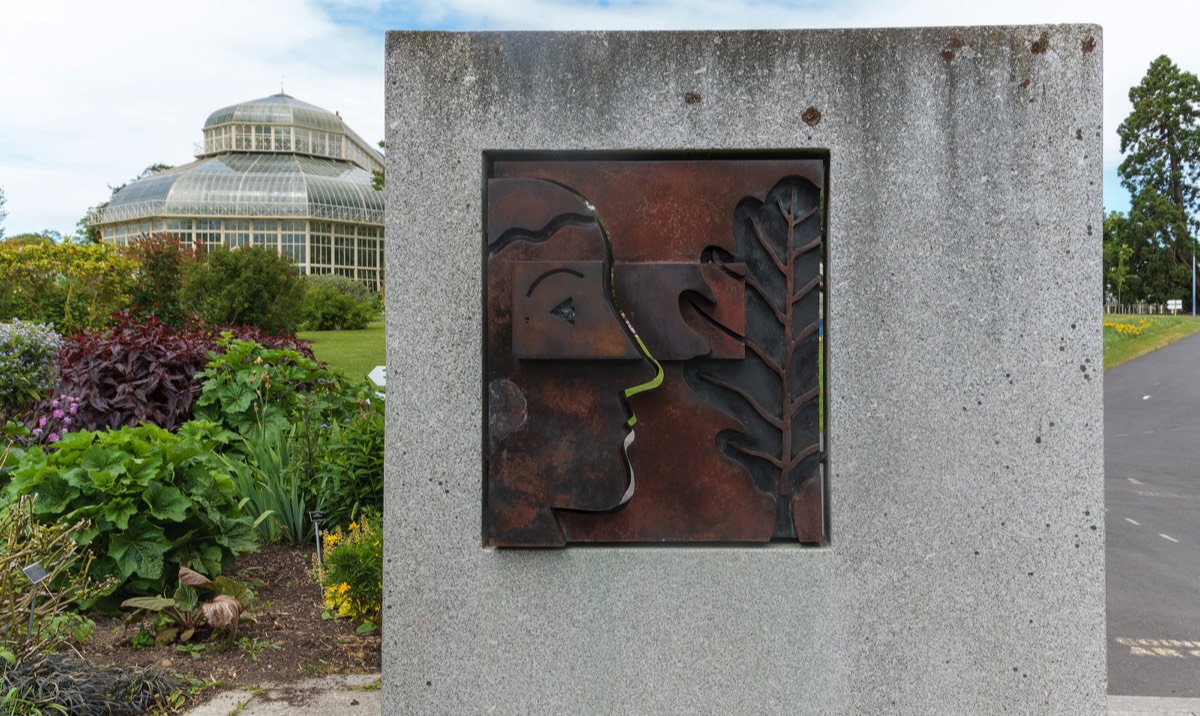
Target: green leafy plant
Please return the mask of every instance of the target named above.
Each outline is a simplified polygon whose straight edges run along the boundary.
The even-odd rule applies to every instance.
[[[235,642],[240,649],[244,652],[251,658],[252,662],[257,663],[259,655],[267,649],[280,650],[282,646],[280,642],[274,642],[256,637],[252,639],[248,637],[243,637]]]
[[[202,261],[186,268],[181,297],[185,306],[194,311],[209,325],[255,325],[267,331],[294,331],[297,323],[297,310],[303,296],[303,286],[296,268],[275,250],[251,245],[234,250],[222,246],[211,250]]]
[[[324,617],[329,618],[349,618],[357,624],[359,633],[371,632],[378,627],[382,606],[382,532],[378,526],[378,516],[363,515],[360,520],[350,523],[344,532],[340,527],[324,536],[325,552],[324,563],[314,563],[314,576],[324,589]]]
[[[35,519],[34,498],[23,497],[0,508],[0,550],[4,565],[0,569],[0,651],[11,664],[40,651],[53,650],[63,643],[84,641],[91,633],[92,621],[66,609],[108,591],[112,581],[96,582],[89,578],[93,560],[89,550],[79,548],[71,537],[72,533],[90,529],[88,520],[55,522],[43,525]],[[35,562],[39,563],[49,575],[37,585],[33,585],[21,569]],[[35,609],[32,634],[28,626],[31,606]]]
[[[26,245],[12,245],[0,242],[0,316],[12,316],[22,320],[53,324],[59,333],[65,335],[83,329],[99,329],[109,323],[111,314],[123,310],[128,304],[136,263],[118,254],[114,246],[103,244],[84,246],[69,244],[41,243]]]
[[[162,232],[149,235],[142,235],[119,251],[122,255],[135,261],[137,266],[134,276],[134,283],[130,290],[130,313],[142,320],[154,318],[166,325],[176,328],[182,327],[189,317],[181,298],[183,278],[188,267],[202,259],[202,252],[182,245],[177,237]]]
[[[72,533],[77,544],[91,547],[98,554],[92,569],[100,579],[113,579],[116,593],[102,607],[114,606],[120,598],[163,593],[167,570],[186,565],[216,575],[231,565],[233,556],[251,551],[256,547],[252,522],[242,514],[228,469],[217,454],[232,436],[210,423],[187,423],[175,434],[150,424],[104,432],[78,431],[58,440],[52,453],[34,445],[23,455],[6,489],[9,496],[38,495],[32,511],[43,524],[89,520],[89,527]]]
[[[22,446],[29,436],[29,430],[22,424],[13,420],[8,420],[0,430],[0,487],[7,483],[8,475],[19,461],[24,452]]]
[[[271,425],[285,429],[290,422],[289,417],[297,402],[297,395],[303,392],[328,392],[337,382],[337,378],[314,360],[291,350],[266,348],[256,343],[234,339],[228,336],[220,342],[221,353],[211,355],[205,369],[196,375],[202,387],[194,408],[195,416],[219,422],[244,436]]]
[[[357,303],[366,303],[374,309],[379,309],[379,293],[368,288],[363,282],[347,277],[336,274],[311,274],[302,278],[306,291],[317,289],[330,289],[350,298]]]
[[[134,623],[151,615],[160,615],[162,623],[155,630],[155,645],[160,646],[174,642],[188,643],[201,627],[212,628],[210,639],[219,634],[231,642],[235,637],[240,624],[246,617],[243,613],[252,606],[255,594],[246,586],[226,577],[208,578],[200,573],[185,567],[179,567],[179,583],[172,597],[161,596],[137,597],[125,600],[120,606],[136,610],[127,618],[127,623]],[[212,598],[200,603],[201,591]]]
[[[52,326],[25,322],[15,319],[0,324],[0,423],[21,416],[31,409],[53,389],[57,373],[56,357],[62,341]]]
[[[257,344],[293,350],[306,358],[312,357],[304,344],[289,336],[265,336],[256,329],[231,329],[223,333],[191,323],[174,329],[153,318],[143,322],[126,315],[117,315],[112,327],[103,331],[82,331],[64,340],[58,355],[58,389],[61,394],[48,403],[44,401],[29,423],[32,429],[60,435],[66,431],[48,426],[44,423],[73,400],[72,412],[65,422],[69,428],[95,430],[149,422],[172,431],[192,416],[192,406],[200,392],[201,384],[197,374],[232,336],[252,337]]]
[[[135,632],[130,636],[128,641],[130,646],[134,648],[146,648],[156,646],[155,636],[153,631],[147,629],[144,624]]]
[[[208,645],[203,643],[189,643],[187,644],[176,644],[175,651],[188,654],[193,660],[199,660],[202,656]]]
[[[330,524],[349,524],[365,512],[383,510],[383,473],[385,417],[381,400],[367,400],[361,401],[358,411],[343,422],[335,422],[324,427],[314,426],[308,421],[298,424],[296,441],[302,438],[301,432],[307,429],[309,438],[317,442],[317,447],[307,454],[300,444],[299,454],[313,460],[313,470],[319,477],[315,492],[321,499],[321,508]]]
[[[286,430],[273,423],[243,437],[243,458],[223,456],[234,477],[234,482],[244,510],[255,520],[255,526],[261,540],[266,543],[284,542],[295,545],[307,543],[313,536],[311,524],[308,519],[308,502],[301,477],[290,459],[290,435],[295,432],[294,428]]]
[[[319,286],[308,288],[300,305],[299,316],[299,327],[303,330],[359,330],[367,327],[376,312],[367,301],[360,302],[334,288]]]
[[[299,351],[288,348],[273,348],[225,335],[218,343],[217,353],[211,354],[205,369],[195,376],[201,383],[201,393],[194,406],[194,416],[218,423],[246,437],[272,425],[284,429],[300,419],[327,424],[344,421],[357,411],[362,400],[372,394],[365,380],[355,384],[348,382],[341,372],[324,365]]]

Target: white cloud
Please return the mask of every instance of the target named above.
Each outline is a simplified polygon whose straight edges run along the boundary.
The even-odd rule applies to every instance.
[[[88,206],[108,198],[107,184],[123,182],[154,162],[187,163],[204,120],[216,108],[278,92],[281,75],[288,94],[340,113],[368,141],[383,137],[383,30],[418,28],[580,30],[790,28],[1094,22],[1104,26],[1105,92],[1105,164],[1110,168],[1120,161],[1115,128],[1128,112],[1127,93],[1158,54],[1168,54],[1184,69],[1200,73],[1200,46],[1193,38],[1200,5],[1182,1],[1144,0],[1135,4],[1076,0],[1009,0],[1003,3],[946,3],[940,0],[871,0],[812,2],[777,0],[614,0],[588,3],[547,0],[445,0],[441,2],[401,2],[394,0],[210,0],[204,3],[133,0],[99,3],[88,0],[48,0],[7,4],[0,25],[0,177],[10,215],[3,225],[9,234],[48,228],[68,233]]]
[[[69,233],[88,206],[109,198],[107,185],[124,182],[154,162],[187,163],[206,116],[221,106],[278,93],[282,76],[288,93],[340,113],[365,139],[383,138],[382,40],[359,30],[337,26],[315,5],[279,0],[247,2],[165,3],[147,0],[100,3],[84,1],[24,3],[6,9],[0,28],[0,67],[5,67],[0,106],[0,185],[6,192],[9,216],[4,225],[8,234],[49,228]]]

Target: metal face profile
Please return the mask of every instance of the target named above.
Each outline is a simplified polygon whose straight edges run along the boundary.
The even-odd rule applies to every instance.
[[[756,542],[781,540],[820,544],[827,541],[822,440],[819,421],[824,160],[809,158],[595,160],[585,157],[575,160],[494,159],[487,181],[485,386],[487,391],[484,538],[488,546],[541,547],[580,543]]]

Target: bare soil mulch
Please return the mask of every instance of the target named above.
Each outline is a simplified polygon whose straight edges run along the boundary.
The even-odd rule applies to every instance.
[[[315,546],[264,545],[255,553],[238,557],[228,576],[248,584],[256,594],[256,603],[250,611],[256,622],[241,624],[236,637],[278,645],[278,649],[266,646],[257,649],[256,662],[249,650],[234,643],[224,647],[219,639],[209,641],[202,631],[190,643],[205,646],[194,655],[173,646],[161,647],[133,647],[129,640],[138,630],[138,626],[125,626],[123,617],[92,616],[97,621],[93,637],[78,649],[84,658],[96,664],[123,667],[157,665],[174,674],[218,683],[223,688],[249,688],[267,684],[284,685],[315,676],[338,673],[373,673],[381,667],[381,639],[378,633],[359,635],[350,621],[322,619],[321,588],[310,576]]]

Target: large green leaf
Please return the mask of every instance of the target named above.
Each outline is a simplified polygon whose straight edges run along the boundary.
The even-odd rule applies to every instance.
[[[224,408],[228,412],[232,411],[241,412],[248,410],[257,396],[254,390],[243,385],[234,384],[227,387],[227,391],[223,397]],[[239,374],[238,378],[241,380],[245,374]]]
[[[199,600],[199,596],[197,590],[193,587],[187,584],[181,582],[178,586],[174,594],[174,600],[180,609],[186,611],[191,611],[195,609]]]
[[[42,484],[45,480],[47,475],[54,473],[39,445],[35,446],[28,451],[20,464],[11,473],[10,481],[4,490],[10,500],[14,500],[18,495],[31,493],[35,486]]]
[[[210,545],[200,551],[198,556],[199,564],[207,573],[216,573],[222,568],[223,552],[220,546],[214,545]]]
[[[219,576],[211,581],[211,588],[214,592],[234,597],[240,602],[243,607],[248,609],[253,606],[255,598],[255,594],[245,585],[223,576]]]
[[[139,511],[132,497],[121,497],[110,500],[101,507],[100,512],[103,517],[119,529],[123,530],[128,528],[129,519]]]
[[[174,522],[182,522],[187,518],[189,510],[194,504],[176,487],[158,482],[153,482],[148,485],[143,493],[142,498],[149,508],[150,514],[159,519]]]
[[[130,521],[128,529],[110,536],[108,555],[115,560],[120,577],[127,579],[134,573],[154,581],[163,576],[164,556],[170,546],[161,529],[151,523],[143,516],[139,516]]]
[[[81,467],[74,467],[62,471],[60,478],[73,487],[83,490],[90,490],[93,485],[92,480],[87,471]]]
[[[241,518],[234,520],[230,520],[226,523],[225,530],[222,534],[216,536],[216,542],[222,545],[235,555],[248,553],[253,551],[257,548],[258,544],[254,530],[249,519],[245,518]]]
[[[83,546],[90,544],[93,539],[102,531],[100,526],[93,522],[88,527],[73,534],[72,537],[76,544]]]
[[[164,459],[161,451],[131,460],[127,466],[130,471],[129,479],[138,487],[144,487],[161,478],[164,472],[169,471],[169,466],[164,466]]]
[[[53,445],[58,454],[60,454],[86,450],[93,442],[97,433],[85,430],[64,434],[61,439]]]
[[[72,501],[80,495],[80,490],[70,485],[56,475],[51,475],[46,481],[32,488],[31,492],[37,496],[34,508],[35,514],[41,515],[52,514],[56,515],[65,512]]]
[[[176,606],[176,599],[160,596],[151,596],[147,597],[137,597],[124,600],[120,605],[125,608],[145,609],[151,611],[160,611],[167,608]]]
[[[79,465],[88,473],[106,472],[114,476],[124,474],[126,470],[125,463],[130,457],[120,449],[98,445],[94,445],[85,452]]]

